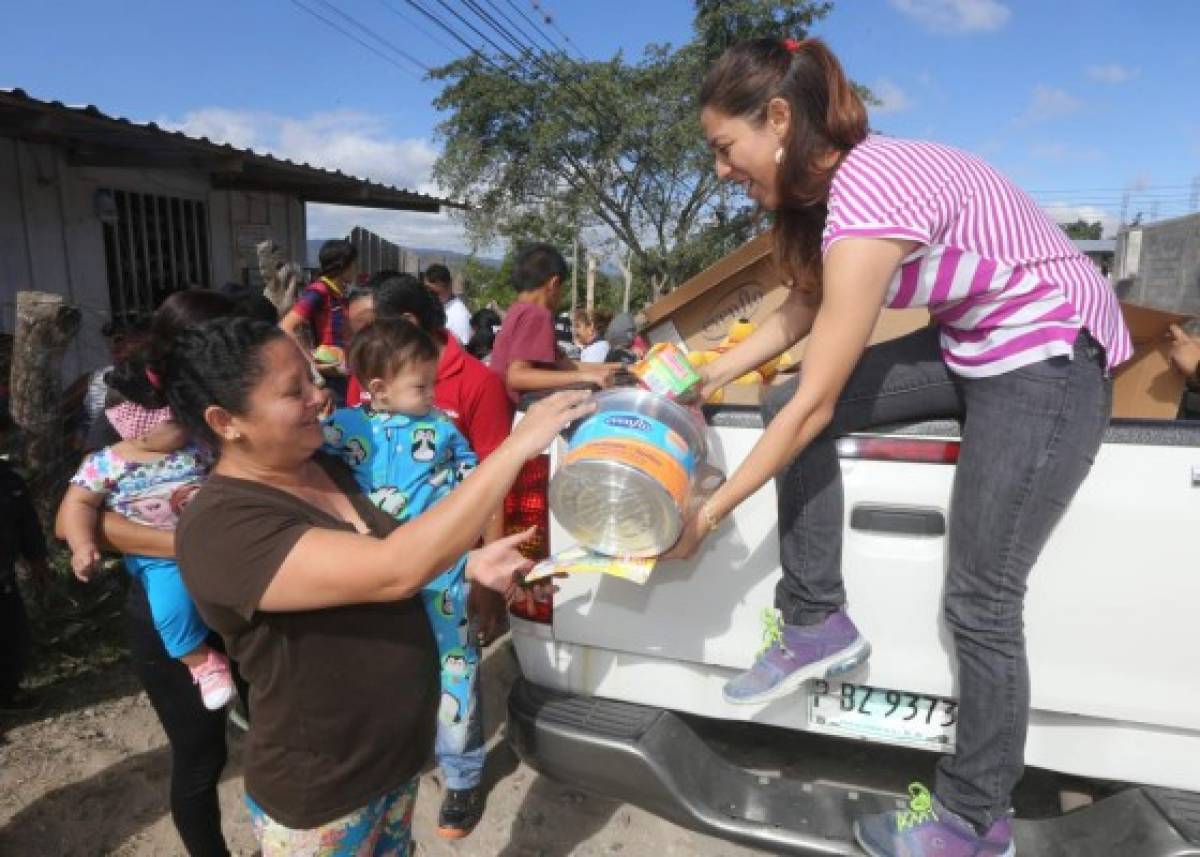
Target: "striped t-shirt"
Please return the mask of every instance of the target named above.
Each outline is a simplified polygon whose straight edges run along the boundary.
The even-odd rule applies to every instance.
[[[1133,348],[1114,291],[1090,260],[1077,251],[1065,233],[1025,193],[977,157],[943,145],[872,136],[851,150],[836,172],[831,185],[822,252],[844,236],[908,239],[922,245],[905,259],[888,288],[885,305],[895,308],[926,306],[940,327],[942,353],[949,369],[965,377],[995,376],[1055,356],[1070,356],[1081,326],[1104,347],[1109,371],[1130,357]]]

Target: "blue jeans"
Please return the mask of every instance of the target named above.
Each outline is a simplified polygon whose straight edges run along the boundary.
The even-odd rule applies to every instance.
[[[468,582],[465,576],[465,557],[457,565],[428,584],[422,591],[422,597],[437,644],[441,678],[441,695],[435,744],[435,755],[445,777],[447,788],[456,790],[477,787],[481,782],[485,753],[481,719],[481,698],[478,676],[480,653],[477,641],[471,631],[467,609]]]
[[[147,595],[154,624],[169,655],[177,659],[189,653],[205,642],[210,633],[200,616],[183,582],[177,562],[173,559],[166,559],[126,555],[123,560],[129,573],[141,583]]]
[[[1111,412],[1111,380],[1105,377],[1103,349],[1085,332],[1080,333],[1072,358],[1054,358],[991,378],[967,379],[951,374],[941,357],[935,325],[866,349],[840,398],[831,424],[777,479],[782,576],[776,591],[776,604],[787,624],[813,624],[846,604],[841,569],[843,498],[835,440],[840,435],[885,423],[935,417],[959,417],[963,421],[961,446],[951,498],[943,616],[953,637],[958,668],[959,716],[956,753],[939,761],[935,786],[938,797],[950,809],[984,828],[1009,810],[1012,790],[1022,773],[1030,700],[1023,622],[1025,584],[1037,557],[1093,463]],[[798,380],[774,389],[763,406],[766,419],[774,418],[795,390]]]

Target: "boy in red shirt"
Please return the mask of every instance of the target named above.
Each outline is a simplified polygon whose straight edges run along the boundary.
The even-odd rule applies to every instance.
[[[558,353],[552,313],[558,307],[568,266],[561,254],[550,244],[536,243],[525,247],[518,253],[513,272],[513,283],[519,295],[506,314],[492,351],[490,369],[503,379],[511,401],[516,403],[522,394],[561,388],[573,384],[593,384],[603,388],[611,386],[615,372],[622,367],[615,364],[577,364]]]

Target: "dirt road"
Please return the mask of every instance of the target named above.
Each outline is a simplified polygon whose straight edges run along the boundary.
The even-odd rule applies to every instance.
[[[95,857],[99,855],[180,855],[182,851],[168,815],[167,794],[170,760],[164,736],[147,701],[128,671],[121,666],[50,690],[46,708],[31,720],[6,722],[8,743],[0,747],[0,855],[7,857]],[[539,776],[520,762],[502,739],[505,694],[516,672],[508,644],[493,646],[485,661],[485,708],[489,745],[487,777],[492,786],[483,823],[470,838],[451,844],[432,833],[442,786],[436,770],[425,773],[417,814],[417,833],[423,857],[564,857],[568,855],[653,855],[657,857],[745,857],[762,853],[687,832],[641,810],[583,793]],[[242,800],[238,741],[234,739],[221,793],[227,839],[236,855],[252,855],[255,850]]]

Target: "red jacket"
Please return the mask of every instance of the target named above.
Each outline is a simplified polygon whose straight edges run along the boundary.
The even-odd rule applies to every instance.
[[[506,439],[511,427],[513,415],[511,403],[502,380],[484,364],[466,352],[452,335],[447,337],[439,361],[434,392],[435,406],[446,413],[461,431],[480,460],[484,459]],[[347,397],[347,406],[352,407],[369,402],[355,378],[351,376]]]
[[[434,393],[435,405],[453,420],[479,458],[483,460],[505,440],[510,432],[513,416],[512,407],[503,380],[480,361],[467,353],[453,336],[447,336],[438,366]]]

